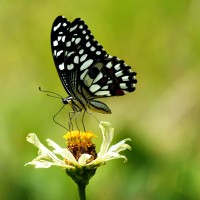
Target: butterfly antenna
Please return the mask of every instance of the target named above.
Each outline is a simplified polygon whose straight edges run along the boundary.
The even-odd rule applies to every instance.
[[[56,120],[57,115],[62,111],[65,105],[63,105],[59,111],[54,115],[53,120],[56,124],[62,127],[68,131],[70,130],[58,122]]]
[[[39,87],[39,89],[41,92],[44,92],[47,93],[47,96],[54,97],[55,98],[63,99],[63,97],[60,95],[54,92],[51,91],[43,90],[43,89],[41,89],[41,87]],[[54,95],[50,95],[50,94],[54,94]],[[55,96],[54,96],[55,95]]]

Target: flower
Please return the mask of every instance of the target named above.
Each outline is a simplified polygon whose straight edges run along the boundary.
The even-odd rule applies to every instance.
[[[66,172],[76,171],[80,171],[82,169],[87,170],[91,169],[95,169],[100,166],[113,159],[123,158],[126,162],[127,158],[119,153],[127,149],[131,150],[131,147],[125,142],[132,139],[128,138],[121,141],[114,145],[110,146],[114,136],[114,128],[112,128],[110,123],[106,122],[100,122],[99,126],[102,132],[103,140],[100,148],[100,152],[96,155],[95,145],[91,141],[92,138],[96,137],[92,132],[88,132],[72,131],[67,133],[64,137],[67,141],[68,148],[63,148],[61,147],[53,141],[49,139],[46,140],[49,146],[50,146],[55,150],[51,151],[41,143],[35,133],[30,133],[26,138],[29,143],[31,143],[39,149],[37,157],[30,162],[26,163],[25,166],[29,165],[33,165],[37,168],[48,168],[52,166],[58,166],[66,169]],[[95,171],[92,172],[95,173]]]

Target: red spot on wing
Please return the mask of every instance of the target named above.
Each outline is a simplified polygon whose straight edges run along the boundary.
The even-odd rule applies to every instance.
[[[125,94],[123,90],[115,90],[115,95],[120,96]]]

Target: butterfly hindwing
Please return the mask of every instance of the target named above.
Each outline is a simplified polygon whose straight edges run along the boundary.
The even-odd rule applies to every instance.
[[[97,62],[93,66],[85,76],[83,81],[88,89],[89,89],[91,95],[100,98],[100,97],[113,96],[119,96],[123,95],[127,92],[131,92],[135,90],[136,79],[135,78],[136,73],[131,71],[131,67],[126,65],[123,61],[115,57],[109,57]]]

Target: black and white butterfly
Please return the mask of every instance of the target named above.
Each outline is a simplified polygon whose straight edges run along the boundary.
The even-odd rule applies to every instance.
[[[54,21],[51,32],[51,43],[52,53],[56,68],[62,83],[69,96],[67,98],[63,98],[63,103],[71,106],[74,112],[87,111],[88,108],[96,112],[103,113],[111,113],[111,111],[107,105],[95,99],[98,98],[123,95],[127,92],[131,92],[135,90],[135,85],[137,81],[135,77],[136,73],[131,71],[131,67],[125,64],[125,62],[114,56],[110,56],[95,39],[88,27],[82,19],[78,18],[71,22],[62,16],[58,16]]]

